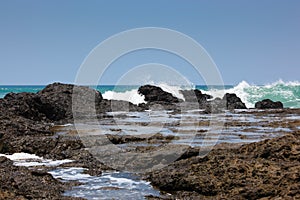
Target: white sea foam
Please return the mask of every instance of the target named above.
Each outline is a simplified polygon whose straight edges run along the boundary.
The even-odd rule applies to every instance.
[[[1,154],[0,155],[1,156],[7,157],[9,159],[14,161],[27,160],[31,159],[38,160],[42,160],[42,158],[33,154],[23,153],[15,153],[11,155]]]
[[[37,166],[57,166],[61,165],[65,163],[73,162],[73,160],[67,160],[69,159],[61,160],[56,160],[54,161],[50,159],[45,159],[34,154],[22,153],[15,153],[11,155],[1,154],[0,155],[6,157],[11,160],[14,161],[14,165],[19,166],[24,166],[28,167]]]
[[[103,94],[103,98],[105,99],[112,100],[110,99],[117,100],[121,100],[128,101],[134,104],[145,103],[147,103],[144,100],[144,96],[139,94],[137,89],[132,89],[134,90],[131,90],[123,92],[107,91]]]
[[[248,101],[249,97],[249,95],[246,91],[245,93],[245,89],[251,87],[246,81],[242,81],[236,86],[232,88],[224,90],[216,89],[203,92],[206,93],[214,97],[215,98],[221,98],[223,97],[225,93],[234,93],[239,97],[240,97],[242,101],[246,104],[246,106],[250,108],[255,106],[250,102]]]
[[[250,84],[245,81],[240,82],[238,85],[232,88],[224,90],[216,90],[218,89],[203,92],[209,94],[215,98],[217,97],[222,98],[225,93],[235,93],[245,103],[248,108],[253,108],[256,102],[264,99],[269,98],[275,101],[281,101],[285,107],[300,107],[299,98],[299,90],[300,82],[296,81],[290,82],[285,82],[280,80],[273,83],[260,86],[256,85]]]
[[[127,91],[123,92],[107,91],[102,94],[103,98],[105,99],[112,100],[110,99],[117,100],[121,100],[128,101],[134,104],[145,103],[144,96],[138,93],[138,89],[134,89]],[[147,83],[161,88],[165,91],[170,93],[174,96],[180,99],[184,100],[184,96],[180,93],[180,90],[185,89],[192,89],[193,86],[179,86],[169,85],[165,83],[156,83],[150,82],[152,83]]]
[[[84,182],[89,179],[93,177],[88,174],[84,174],[83,172],[87,169],[79,167],[78,167],[72,167],[68,168],[62,168],[50,171],[49,173],[55,178],[64,179],[62,180],[71,181],[79,181]]]

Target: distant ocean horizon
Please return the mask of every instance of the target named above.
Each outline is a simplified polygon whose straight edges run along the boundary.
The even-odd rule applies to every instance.
[[[234,93],[241,98],[248,108],[253,108],[255,103],[256,102],[265,99],[270,99],[274,101],[281,101],[285,107],[294,108],[300,108],[300,82],[295,81],[293,82],[288,82],[278,81],[270,84],[262,85],[254,85],[248,84],[245,80],[236,85],[213,86],[201,85],[197,85],[192,88],[184,88],[177,86],[171,86],[163,83],[157,84],[154,84],[160,87],[164,90],[171,93],[175,96],[179,98],[184,98],[178,90],[185,89],[199,89],[204,93],[212,95],[214,97],[222,97],[224,93]],[[100,85],[96,86],[89,86],[101,92],[104,98],[108,99],[125,100],[129,101],[136,104],[144,102],[144,98],[137,93],[138,85]],[[7,93],[14,92],[12,93],[29,92],[36,93],[44,88],[47,85],[0,85],[0,98],[3,98]]]

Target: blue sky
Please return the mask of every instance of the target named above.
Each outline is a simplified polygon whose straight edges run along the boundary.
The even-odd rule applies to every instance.
[[[47,84],[55,81],[66,82],[73,82],[81,64],[91,50],[102,41],[111,36],[125,30],[142,27],[162,27],[179,31],[193,38],[205,48],[217,65],[225,84],[236,84],[244,80],[250,83],[261,84],[270,83],[281,79],[285,81],[299,80],[300,64],[300,1],[257,0],[247,1],[236,0],[218,1],[211,0],[203,1],[161,1],[157,0],[147,1],[83,1],[53,0],[49,1],[29,0],[0,0],[0,65],[1,69],[0,84]],[[143,51],[119,60],[111,68],[108,74],[103,77],[103,84],[114,84],[125,72],[133,67],[144,63],[155,62],[173,66],[194,84],[203,84],[201,77],[196,76],[190,66],[179,58],[157,51]]]

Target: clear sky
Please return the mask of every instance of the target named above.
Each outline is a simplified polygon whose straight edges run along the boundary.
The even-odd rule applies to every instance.
[[[300,70],[300,1],[294,0],[253,0],[249,1],[239,0],[214,1],[216,0],[198,1],[194,0],[184,1],[171,0],[167,1],[156,0],[146,1],[127,1],[63,0],[42,1],[38,0],[0,0],[0,64],[1,72],[0,85],[15,84],[47,84],[55,81],[68,82],[73,82],[80,66],[84,59],[93,48],[108,37],[128,29],[143,27],[163,27],[179,31],[191,37],[201,44],[211,56],[217,65],[226,84],[236,84],[243,80],[250,83],[261,84],[270,83],[281,79],[285,81],[299,80]],[[103,78],[103,84],[113,84],[122,75],[121,71],[129,70],[133,66],[151,62],[173,65],[189,79],[196,84],[203,84],[202,80],[197,78],[184,61],[169,55],[159,52],[143,51],[114,63],[109,76]]]

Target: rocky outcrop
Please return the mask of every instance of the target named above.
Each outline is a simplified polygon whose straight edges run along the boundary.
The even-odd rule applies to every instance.
[[[148,179],[155,186],[174,195],[171,199],[181,198],[206,199],[258,199],[263,198],[270,199],[274,198],[289,199],[296,199],[300,198],[300,181],[300,162],[299,158],[300,154],[300,132],[297,131],[292,134],[283,137],[245,145],[236,149],[215,149],[204,157],[193,157],[175,162],[167,167],[148,173]]]
[[[42,111],[47,115],[49,119],[56,121],[63,119],[72,119],[73,117],[72,108],[72,104],[74,99],[76,100],[77,110],[85,113],[86,106],[91,105],[98,105],[103,99],[101,93],[95,90],[88,87],[82,86],[75,86],[71,84],[54,83],[45,87],[42,91],[38,92],[38,94],[45,106],[44,106]],[[87,108],[86,112],[90,112]],[[76,92],[76,95],[73,93]]]
[[[8,108],[8,110],[19,116],[23,116],[23,117],[37,121],[58,121],[64,119],[72,119],[73,116],[72,111],[72,99],[73,91],[74,87],[76,87],[76,91],[80,92],[78,101],[83,107],[88,104],[93,103],[97,105],[103,100],[101,93],[95,90],[83,86],[75,86],[70,84],[53,83],[47,86],[41,91],[36,94],[32,93],[25,93],[25,92],[16,94],[12,93],[7,94],[4,98],[4,107]],[[91,96],[95,98],[87,98]]]
[[[218,113],[222,112],[226,109],[230,110],[237,109],[247,109],[246,105],[241,100],[236,94],[232,94],[226,93],[221,100],[221,98],[216,98],[208,103],[207,105],[206,103],[205,112],[208,113]]]
[[[283,104],[279,101],[275,102],[269,99],[265,99],[265,100],[260,101],[255,104],[255,108],[260,109],[281,109],[283,108]]]
[[[185,102],[192,103],[198,103],[200,109],[201,108],[205,108],[206,104],[207,106],[208,101],[206,100],[210,99],[214,98],[213,97],[209,95],[205,94],[203,94],[200,90],[196,89],[194,90],[182,90],[180,91],[183,96],[184,96]]]
[[[139,94],[144,95],[145,99],[146,102],[151,103],[151,102],[158,103],[162,102],[169,103],[178,103],[182,101],[178,99],[179,98],[173,96],[172,94],[167,92],[163,90],[159,87],[150,85],[143,85],[145,86],[141,86],[138,90]]]
[[[246,105],[241,100],[236,94],[232,94],[226,93],[223,98],[223,99],[226,103],[227,110],[228,109],[230,110],[235,109],[247,109]]]
[[[85,86],[75,86],[70,84],[54,83],[47,86],[42,90],[36,94],[32,93],[10,93],[5,96],[2,104],[3,108],[6,108],[13,113],[18,116],[37,121],[46,121],[50,122],[63,120],[64,121],[73,120],[73,110],[78,118],[79,115],[86,116],[94,111],[98,114],[113,111],[142,111],[142,108],[127,101],[111,100],[104,100],[100,92]]]

